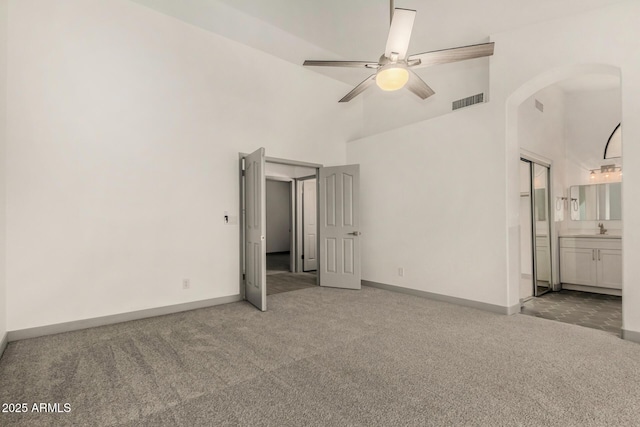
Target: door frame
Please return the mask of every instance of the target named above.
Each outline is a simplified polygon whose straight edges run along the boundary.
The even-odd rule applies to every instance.
[[[246,300],[244,279],[245,269],[245,234],[244,185],[244,178],[243,174],[244,166],[244,158],[250,153],[244,153],[239,153],[238,168],[239,202],[239,262],[238,278],[239,280],[239,293],[242,299]],[[316,170],[316,176],[320,175],[318,170],[324,166],[321,164],[265,156],[265,162],[293,166],[312,168]],[[319,216],[320,205],[319,194],[319,182],[317,181],[316,193],[317,203],[317,212]],[[317,238],[317,248],[318,264],[320,261],[321,256],[320,251],[320,242]],[[316,274],[316,284],[319,285],[319,271]],[[319,231],[319,223],[317,226]]]
[[[295,178],[282,177],[265,175],[265,181],[276,181],[289,183],[289,211],[290,219],[289,223],[290,231],[290,237],[289,241],[290,247],[290,272],[297,272],[297,267],[295,262],[298,251],[297,243],[297,239],[296,209]],[[265,197],[268,201],[268,196],[265,191]],[[267,163],[266,159],[264,163]]]
[[[304,262],[300,255],[304,254],[304,220],[303,215],[304,211],[303,200],[303,182],[312,179],[317,179],[318,169],[316,169],[316,175],[311,175],[298,178],[295,179],[296,189],[296,227],[300,232],[297,237],[297,247],[301,248],[296,260],[296,270],[299,272],[304,272]],[[316,219],[318,214],[318,206],[319,196],[317,193],[318,183],[316,180]],[[316,233],[318,230],[319,224],[316,220]],[[318,247],[320,245],[316,242]]]
[[[531,163],[530,174],[531,172],[530,192],[531,216],[532,228],[531,232],[532,242],[532,261],[533,263],[532,274],[534,290],[533,295],[535,298],[537,291],[536,262],[535,233],[535,219],[534,204],[535,198],[534,191],[534,163],[547,168],[547,211],[549,226],[549,230],[550,270],[549,274],[550,284],[549,291],[560,291],[560,285],[558,273],[559,259],[559,250],[557,242],[557,233],[555,221],[555,210],[551,209],[552,194],[554,194],[554,174],[553,161],[544,157],[524,149],[520,149],[520,154],[519,161],[525,161]]]

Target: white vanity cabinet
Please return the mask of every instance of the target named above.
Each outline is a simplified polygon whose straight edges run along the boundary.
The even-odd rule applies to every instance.
[[[600,237],[588,236],[564,236],[560,239],[560,272],[563,288],[619,295],[622,288],[622,255],[621,238],[616,236],[604,236]],[[579,285],[573,288],[572,285]]]

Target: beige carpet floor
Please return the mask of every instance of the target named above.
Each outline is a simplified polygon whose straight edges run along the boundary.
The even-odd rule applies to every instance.
[[[316,287],[270,296],[268,312],[262,313],[242,302],[161,317],[10,343],[0,363],[0,402],[54,402],[70,404],[70,413],[0,414],[1,426],[77,425],[82,426],[132,425],[149,426],[304,426],[638,426],[640,418],[640,346],[601,331],[523,315],[505,316],[372,288],[350,291]]]

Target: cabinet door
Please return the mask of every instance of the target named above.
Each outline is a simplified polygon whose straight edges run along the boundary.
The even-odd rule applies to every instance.
[[[609,249],[597,249],[597,285],[602,287],[618,289],[622,289],[622,259],[621,250]]]
[[[595,253],[596,249],[574,248],[565,248],[560,249],[560,266],[561,282],[564,283],[595,286],[597,277]]]

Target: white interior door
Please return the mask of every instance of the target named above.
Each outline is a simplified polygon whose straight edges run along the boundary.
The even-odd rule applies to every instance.
[[[245,157],[244,189],[245,207],[245,296],[248,301],[262,311],[266,311],[266,247],[265,236],[266,232],[265,171],[265,149],[261,148]]]
[[[319,172],[320,210],[319,208],[320,264],[319,277],[321,286],[355,289],[361,289],[359,211],[359,165],[348,165],[344,166],[320,168]]]
[[[317,270],[317,204],[316,189],[317,183],[316,179],[309,179],[302,182],[303,186],[303,271],[308,271]]]

